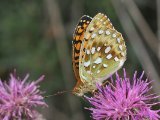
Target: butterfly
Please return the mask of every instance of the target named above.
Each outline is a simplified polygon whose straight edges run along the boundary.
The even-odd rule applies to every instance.
[[[77,82],[72,92],[78,96],[82,96],[86,93],[90,92],[94,92],[96,89],[96,85],[97,83],[102,84],[105,80],[122,67],[126,59],[126,47],[125,42],[122,36],[122,34],[115,29],[107,16],[101,13],[98,13],[97,15],[92,18],[86,15],[82,16],[78,23],[74,33],[73,35],[72,48],[72,57],[73,71],[74,71]]]

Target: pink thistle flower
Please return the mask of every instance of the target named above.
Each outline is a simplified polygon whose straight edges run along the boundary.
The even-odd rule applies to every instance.
[[[32,120],[36,118],[35,114],[33,113],[37,112],[34,108],[39,106],[43,106],[46,107],[47,105],[44,101],[44,99],[42,95],[41,96],[42,92],[39,90],[39,86],[37,84],[44,79],[44,76],[41,76],[38,80],[31,82],[26,82],[29,76],[27,73],[26,77],[22,80],[15,75],[11,74],[10,76],[9,83],[3,83],[0,79],[0,119],[3,120],[21,120],[23,119],[28,120]]]
[[[160,110],[152,110],[152,106],[159,104],[158,102],[153,103],[153,100],[158,98],[159,96],[152,94],[147,93],[151,90],[150,83],[152,82],[148,82],[148,79],[144,80],[142,80],[142,78],[144,74],[144,71],[142,74],[138,79],[137,76],[137,72],[135,72],[132,82],[129,77],[128,79],[126,76],[126,72],[124,68],[124,78],[119,77],[118,73],[116,73],[116,80],[117,81],[113,82],[113,78],[111,76],[111,84],[108,85],[104,87],[102,86],[97,85],[98,90],[93,97],[86,97],[86,98],[90,103],[93,107],[89,108],[88,108],[91,112],[93,119],[98,120],[104,120],[102,119],[109,120],[158,120],[160,119],[160,115],[158,114]]]

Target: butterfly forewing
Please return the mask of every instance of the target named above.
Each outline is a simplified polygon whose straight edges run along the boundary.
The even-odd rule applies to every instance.
[[[86,29],[90,22],[91,22],[92,18],[86,15],[85,15],[83,16],[82,16],[80,20],[79,21],[79,22],[76,27],[73,35],[72,48],[72,60],[73,68],[75,75],[76,79],[79,80],[80,80],[79,71],[79,60],[80,50],[82,42],[84,39],[84,33]]]
[[[107,17],[106,16],[104,20],[104,16],[103,14],[99,14],[95,16],[87,28],[86,33],[85,31],[84,39],[85,39],[82,43],[80,58],[81,63],[80,64],[80,76],[82,79],[84,83],[86,81],[91,82],[98,82],[100,83],[107,78],[116,71],[122,66],[126,58],[126,48],[124,40],[121,34],[122,33],[117,32],[112,25]],[[108,24],[106,24],[104,26],[104,22]]]

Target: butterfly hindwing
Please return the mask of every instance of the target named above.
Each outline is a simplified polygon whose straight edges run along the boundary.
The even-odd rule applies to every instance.
[[[87,29],[84,36],[85,41],[83,41],[81,49],[83,55],[80,55],[80,61],[82,61],[80,64],[80,76],[82,79],[82,81],[88,81],[92,82],[94,80],[100,83],[107,78],[116,71],[121,68],[126,58],[126,48],[124,40],[122,36],[119,32],[115,30],[111,23],[107,18],[107,17],[102,14],[99,14],[95,16],[92,21],[87,28]],[[106,24],[104,26],[104,22],[108,24]]]

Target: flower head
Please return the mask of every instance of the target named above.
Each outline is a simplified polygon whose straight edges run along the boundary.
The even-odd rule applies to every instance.
[[[27,78],[28,80],[29,75],[25,75],[27,76],[22,80],[14,75],[15,74],[11,74],[10,77],[8,84],[7,83],[3,83],[0,79],[0,119],[7,120],[12,120],[16,119],[17,120],[21,120],[25,118],[27,120],[31,120],[36,118],[35,114],[33,114],[37,111],[33,108],[40,106],[47,106],[47,105],[43,100],[43,98],[41,94],[42,93],[39,89],[38,83],[43,80],[44,76],[41,76],[38,80],[31,82],[26,82]]]
[[[155,120],[159,120],[160,119],[160,115],[158,115],[158,112],[160,112],[160,110],[152,110],[152,106],[158,104],[158,102],[154,103],[152,103],[153,100],[159,97],[154,94],[150,94],[148,93],[151,88],[150,85],[151,82],[148,82],[148,80],[142,80],[142,79],[144,72],[142,74],[138,79],[137,76],[137,72],[135,72],[132,82],[129,78],[126,77],[126,73],[124,69],[124,78],[121,78],[116,72],[116,79],[115,83],[111,77],[111,84],[108,85],[104,87],[102,86],[97,85],[98,90],[93,97],[86,97],[86,99],[94,106],[90,108],[86,108],[92,111],[92,115],[93,119],[100,120],[104,119],[109,120]]]

